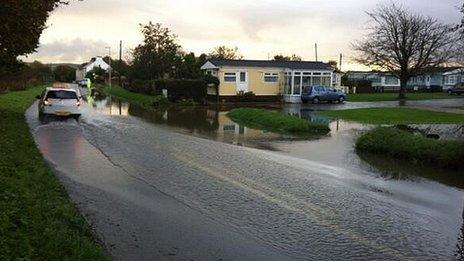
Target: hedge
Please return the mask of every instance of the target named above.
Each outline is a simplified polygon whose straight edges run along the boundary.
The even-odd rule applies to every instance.
[[[356,149],[358,152],[369,153],[380,155],[384,155],[388,157],[406,160],[415,163],[451,169],[463,169],[464,155],[464,142],[459,140],[435,140],[392,127],[378,127],[363,134],[356,142]]]
[[[174,102],[183,99],[192,99],[196,102],[203,102],[207,95],[207,85],[204,80],[176,79],[161,79],[157,80],[151,80],[147,81],[139,80],[134,80],[128,85],[124,87],[130,91],[152,95],[158,95],[162,94],[162,90],[165,89],[167,90],[168,96],[169,101]]]

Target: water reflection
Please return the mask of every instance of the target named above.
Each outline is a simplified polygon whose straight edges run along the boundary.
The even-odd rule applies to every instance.
[[[403,161],[396,159],[391,159],[384,156],[360,153],[359,156],[362,160],[369,164],[369,167],[372,168],[381,174],[381,176],[387,179],[393,179],[415,181],[419,181],[425,178],[437,181],[443,184],[464,189],[464,178],[461,172],[457,171],[440,169],[428,166],[424,166],[410,163],[409,161]]]

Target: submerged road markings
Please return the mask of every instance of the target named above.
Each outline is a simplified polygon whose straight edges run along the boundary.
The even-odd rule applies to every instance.
[[[327,222],[325,217],[329,217],[336,213],[330,213],[314,204],[303,201],[285,193],[255,182],[245,177],[240,177],[247,182],[243,183],[227,176],[223,176],[224,169],[208,167],[204,165],[196,163],[198,160],[192,155],[181,154],[182,152],[178,150],[179,154],[173,155],[179,160],[184,162],[192,167],[202,171],[206,174],[236,186],[256,195],[281,207],[290,211],[302,214],[321,225],[332,229],[337,232],[346,236],[366,246],[370,247],[379,251],[387,253],[391,256],[402,260],[406,260],[409,258],[399,251],[377,243],[343,228],[339,225]],[[297,207],[298,204],[302,205],[309,209],[310,211]],[[265,191],[272,191],[274,195],[270,195]],[[293,200],[293,206],[289,204]],[[318,216],[315,214],[317,213],[322,214]]]

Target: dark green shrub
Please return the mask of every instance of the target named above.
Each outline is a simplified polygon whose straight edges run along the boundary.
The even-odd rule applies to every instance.
[[[204,79],[207,85],[208,84],[215,84],[213,85],[218,86],[220,83],[219,79],[217,78],[219,77],[216,77],[210,74],[205,74]]]
[[[178,101],[177,100],[177,105],[182,106],[195,106],[195,101],[193,99],[189,98],[190,99],[182,99]]]
[[[423,136],[406,131],[391,127],[380,127],[369,131],[360,137],[356,143],[356,150],[359,152],[365,152],[383,155],[394,158],[396,158],[424,164],[439,166],[444,168],[459,169],[464,169],[464,142],[453,140],[440,140],[430,139]]]
[[[142,93],[144,94],[151,95],[155,94],[154,89],[154,85],[153,81],[145,80],[133,80],[131,83],[126,86],[126,88],[130,91],[138,93]]]
[[[256,95],[251,91],[247,92],[237,92],[236,98],[238,102],[251,102],[256,100]]]
[[[168,102],[167,98],[161,95],[158,95],[154,97],[153,105],[156,107],[162,107],[167,105],[168,103]]]
[[[154,82],[155,94],[161,94],[163,89],[166,89],[168,94],[168,101],[175,102],[181,99],[192,99],[196,102],[202,103],[206,97],[207,93],[207,86],[205,80],[186,80],[170,79],[166,80],[155,80]]]
[[[53,72],[54,74],[55,80],[61,82],[67,82],[69,83],[75,80],[75,68],[72,67],[67,65],[60,65],[56,67]]]

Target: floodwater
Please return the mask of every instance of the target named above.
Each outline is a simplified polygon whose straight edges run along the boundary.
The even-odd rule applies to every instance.
[[[342,121],[334,121],[312,114],[313,110],[331,108],[337,105],[307,106],[266,106],[313,121],[328,122],[332,133],[321,137],[302,137],[278,134],[249,128],[233,122],[226,115],[231,107],[175,107],[157,110],[147,110],[113,99],[97,96],[92,98],[80,123],[68,122],[37,123],[33,118],[34,112],[31,108],[27,115],[36,140],[45,156],[70,178],[78,180],[90,178],[86,186],[101,186],[115,194],[116,189],[111,185],[116,177],[115,172],[108,170],[104,176],[98,174],[100,157],[109,159],[113,165],[104,168],[121,168],[123,173],[140,180],[188,206],[187,211],[195,210],[220,223],[211,230],[198,230],[205,236],[193,248],[188,237],[204,225],[195,218],[184,222],[173,214],[159,223],[150,222],[150,213],[141,212],[139,206],[149,210],[154,203],[149,192],[125,180],[119,182],[124,190],[124,198],[131,198],[135,203],[125,204],[128,214],[117,219],[126,219],[130,229],[139,228],[137,247],[132,253],[146,253],[146,257],[153,257],[151,243],[174,238],[166,235],[156,239],[156,231],[170,220],[176,220],[169,233],[180,233],[181,238],[175,241],[178,252],[186,248],[192,252],[176,255],[179,260],[188,259],[204,247],[209,247],[213,255],[196,256],[195,260],[229,259],[252,260],[358,260],[377,259],[400,260],[441,260],[460,259],[464,245],[463,236],[464,179],[462,173],[416,166],[412,164],[370,155],[358,155],[354,150],[354,142],[361,133],[372,126]],[[409,127],[426,134],[438,134],[441,138],[464,139],[463,125],[414,125]],[[223,243],[218,250],[208,241],[225,240],[235,233],[222,231],[222,225],[245,237]],[[233,256],[232,246],[250,245],[241,256]],[[110,211],[104,207],[90,207],[92,215],[98,217]],[[106,197],[90,198],[77,201],[84,206],[95,204]],[[116,235],[108,229],[103,234],[107,240],[122,238],[121,233]],[[120,249],[113,252],[121,258],[135,257]],[[84,173],[86,167],[97,170],[91,175]],[[228,236],[215,238],[214,231]],[[112,204],[111,211],[116,212],[119,205]],[[64,143],[71,143],[72,149],[66,150]],[[193,222],[190,232],[182,231],[189,228],[189,222]],[[339,107],[362,106],[347,104]],[[158,259],[177,259],[172,256]],[[155,212],[163,216],[164,210]],[[105,157],[97,156],[100,151]],[[266,257],[260,255],[267,252]]]

